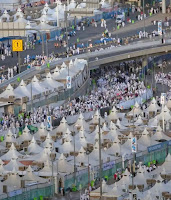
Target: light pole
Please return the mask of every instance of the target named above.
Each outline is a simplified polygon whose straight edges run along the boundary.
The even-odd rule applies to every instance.
[[[88,157],[88,190],[90,193],[89,189],[90,185],[90,169],[89,156],[90,153],[88,149],[86,152],[86,153]]]
[[[145,36],[145,15],[144,17],[145,13],[145,0],[143,0],[143,16],[144,28],[143,26],[144,30],[144,38]]]
[[[31,88],[30,86],[31,90],[31,113],[33,113],[33,100],[32,87],[32,78],[31,81]]]
[[[87,40],[87,54],[88,52],[89,42],[91,42],[91,38],[90,40]]]
[[[58,0],[56,1],[57,7],[56,6],[57,16],[57,27],[59,27],[59,12],[58,7],[59,3],[58,5]]]
[[[67,28],[68,22],[67,24],[68,18],[67,20],[68,11],[64,10],[64,15],[65,23],[66,37],[66,48],[67,58],[68,56],[68,32]]]
[[[75,151],[75,132],[73,132],[74,144],[74,181],[76,187],[76,164]]]
[[[52,195],[54,195],[53,186],[54,188],[54,174],[53,163],[52,150],[51,151],[51,157],[52,171],[52,180],[51,178],[52,186]]]
[[[98,120],[99,122],[98,121],[99,131],[99,171],[100,185],[100,200],[102,199],[102,166],[101,151],[101,138],[100,123],[100,115]]]

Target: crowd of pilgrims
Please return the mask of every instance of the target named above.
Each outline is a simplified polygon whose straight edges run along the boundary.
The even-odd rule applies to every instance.
[[[155,74],[155,79],[156,83],[162,84],[168,86],[171,90],[171,73],[164,73],[160,72]]]
[[[82,112],[94,111],[100,108],[103,108],[111,106],[115,106],[119,103],[136,97],[146,92],[146,89],[143,82],[139,80],[138,75],[132,72],[133,67],[137,65],[132,61],[127,63],[130,67],[123,66],[118,70],[116,72],[116,68],[111,66],[107,66],[101,69],[102,70],[97,70],[91,74],[91,79],[90,90],[89,94],[74,99],[64,105],[54,107],[50,105],[43,107],[38,107],[37,109],[33,108],[33,113],[30,112],[26,113],[20,113],[17,117],[12,114],[7,115],[3,115],[0,119],[0,130],[2,131],[8,129],[9,127],[15,129],[20,127],[24,127],[26,125],[31,125],[46,121],[47,115],[51,115],[57,118],[65,117],[69,115],[73,115],[78,114]],[[131,72],[127,70],[124,69],[129,69]]]

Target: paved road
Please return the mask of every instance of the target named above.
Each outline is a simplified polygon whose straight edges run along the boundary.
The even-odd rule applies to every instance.
[[[84,43],[89,40],[95,41],[96,40],[101,38],[102,33],[105,29],[100,26],[100,24],[99,23],[97,28],[91,27],[93,26],[87,27],[86,27],[85,31],[77,31],[77,35],[73,37],[69,40],[69,45],[70,43],[72,44],[76,43],[77,38],[81,39],[80,40],[80,43]],[[114,18],[109,20],[107,20],[107,27],[109,30],[109,32],[112,32],[113,37],[117,37],[119,35],[120,38],[137,34],[138,31],[142,30],[143,24],[142,20],[137,22],[137,23],[125,26],[126,27],[119,29],[121,30],[112,31],[115,26]],[[158,14],[157,15],[150,17],[146,19],[146,26],[147,26],[146,30],[150,32],[157,28],[157,26],[151,25],[151,21],[155,19],[164,19],[166,15]],[[35,49],[36,50],[31,49],[23,52],[21,54],[22,61],[21,64],[23,62],[23,58],[27,56],[28,55],[32,56],[33,55],[37,55],[41,54],[41,46],[43,45],[37,45]],[[13,58],[9,57],[4,60],[6,61],[2,61],[1,60],[0,65],[4,65],[8,67],[16,65],[18,63],[18,59],[16,55],[16,53],[14,53],[14,57]],[[47,47],[45,44],[45,50],[48,49],[48,53],[55,52],[53,53],[58,53],[66,51],[65,50],[65,48],[60,48],[56,49],[54,46],[54,41],[51,41],[47,43]],[[130,13],[130,19],[135,19],[137,14],[131,15]],[[26,67],[22,69],[25,70]]]
[[[119,54],[119,56],[120,56],[126,52],[130,52],[135,51],[140,49],[143,50],[148,49],[148,52],[151,47],[152,47],[153,50],[155,47],[159,47],[161,46],[169,49],[170,52],[170,46],[171,40],[168,40],[169,44],[161,44],[161,41],[151,41],[153,42],[147,41],[148,42],[138,44],[123,46],[117,48],[109,49],[98,52],[94,52],[77,55],[72,57],[73,59],[78,58],[89,58],[91,62],[91,60],[95,60],[96,57],[101,57],[103,56],[107,58],[108,57],[111,55],[113,56]],[[0,88],[1,88],[10,83],[18,82],[17,81],[17,77],[21,77],[20,78],[25,80],[39,73],[39,74],[44,71],[47,67],[46,65],[42,66],[41,65],[41,70],[38,70],[38,71],[34,68],[29,69],[31,70],[27,70],[9,80],[1,84],[0,83]],[[64,58],[64,59],[53,61],[50,66],[51,66],[51,69],[57,65],[63,64],[61,63],[69,60],[69,58]],[[97,61],[95,62],[97,63],[101,60]],[[162,49],[163,51],[163,48]],[[164,50],[165,52],[165,49]]]

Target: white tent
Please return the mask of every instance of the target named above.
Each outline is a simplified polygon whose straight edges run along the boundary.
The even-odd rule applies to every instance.
[[[51,21],[54,21],[53,17],[52,19],[51,16],[48,14],[47,13],[45,9],[43,9],[42,12],[42,14],[40,18],[35,19],[35,21],[43,21],[47,23]]]
[[[55,173],[54,168],[53,166],[53,174],[52,171],[52,164],[48,161],[47,160],[44,164],[44,166],[39,172],[38,170],[38,175],[41,176],[48,176],[48,177],[53,175],[51,174],[56,175],[56,171]]]
[[[35,140],[34,135],[33,137],[30,144],[29,145],[27,149],[28,152],[34,154],[41,153],[39,152],[43,151],[43,148],[38,145]]]
[[[43,31],[47,31],[52,30],[57,28],[53,26],[52,26],[48,24],[47,24],[45,19],[42,19],[38,25],[37,24],[36,29]],[[44,17],[46,16],[42,16],[42,18]]]
[[[106,133],[110,131],[106,124],[107,123],[104,123],[102,129],[104,134],[105,133]]]
[[[118,119],[116,124],[119,128],[119,129],[123,130],[128,129],[123,125],[122,125],[120,120]]]
[[[115,181],[114,186],[111,191],[111,189],[106,193],[102,195],[105,197],[118,197],[122,196],[125,192],[123,192],[121,187],[118,186],[117,181],[116,183]]]
[[[76,57],[73,63],[71,61],[69,66],[72,72],[73,70],[77,72],[81,71],[85,68],[85,64],[87,67],[88,62],[87,64],[87,60],[83,59],[77,59]]]
[[[69,73],[69,77],[70,75],[72,79],[76,74],[70,71],[68,71],[68,66],[64,63],[63,63],[60,68],[57,66],[54,71],[54,74],[51,76],[56,80],[66,80],[66,78],[68,75]]]
[[[71,0],[71,1],[67,8],[69,10],[76,8],[76,4],[75,0]]]
[[[160,126],[158,126],[154,135],[151,137],[152,141],[165,140],[170,140],[170,137],[164,134]]]
[[[36,29],[36,28],[33,23],[30,23],[30,21],[27,21],[27,23],[25,27],[25,29]],[[26,35],[31,35],[29,34],[37,33],[37,31],[35,30],[27,30],[26,33]]]
[[[94,115],[93,118],[89,123],[92,124],[97,124],[95,125],[99,124],[99,117],[100,119],[100,124],[103,124],[105,122],[103,118],[101,116],[99,110],[97,110]]]
[[[16,172],[19,171],[19,167],[25,166],[15,158],[12,158],[8,164],[4,166],[4,169],[8,172],[12,172],[10,171],[15,170]]]
[[[39,153],[34,155],[30,155],[28,156],[24,159],[23,160],[35,161],[41,163],[45,163],[43,162],[50,161],[51,160],[49,154],[50,156],[51,150],[49,148],[45,148]]]
[[[131,154],[132,150],[132,140],[133,136],[131,132],[128,137],[128,140],[121,146],[121,150],[122,154],[128,153],[126,154]],[[146,146],[141,145],[143,144],[138,144],[138,151],[145,151],[147,149]]]
[[[54,10],[49,8],[49,5],[46,3],[42,11],[42,13],[47,13],[45,14],[52,15],[54,12]]]
[[[5,169],[4,166],[5,165],[0,165],[0,176],[1,176],[8,173]]]
[[[167,102],[166,106],[170,109],[171,109],[171,97]]]
[[[62,144],[64,145],[61,145],[60,149],[60,153],[71,154],[69,153],[74,152],[74,142],[72,141],[68,141],[70,140],[66,141]],[[78,148],[77,145],[75,145],[75,151],[78,152],[80,148],[80,145]]]
[[[15,96],[14,90],[12,86],[9,84],[5,90],[5,91],[0,94],[0,97],[7,98],[9,98],[9,96]]]
[[[147,108],[146,110],[149,112],[155,112],[155,113],[160,110],[160,108],[157,103],[155,98],[153,98],[151,102],[150,103],[150,104]]]
[[[8,22],[10,18],[10,16],[7,11],[8,10],[4,10],[4,11],[1,17],[0,16],[1,21],[2,19],[6,19]]]
[[[82,127],[87,131],[89,131],[89,124],[85,121],[82,113],[81,112],[77,120],[74,125],[75,127],[80,129]]]
[[[22,178],[22,180],[24,180],[28,182],[32,182],[43,183],[48,182],[48,179],[44,179],[34,174],[32,168],[29,166],[26,171],[26,173]]]
[[[107,193],[111,191],[113,187],[114,184],[110,185],[107,185],[107,184],[104,179],[102,182],[102,193]],[[96,196],[96,197],[100,196],[100,187],[96,189],[92,191],[91,190],[90,196]]]
[[[108,117],[109,121],[114,120],[118,120],[119,118],[119,116],[115,107],[113,107]]]
[[[99,161],[99,145],[97,141],[94,146],[94,149],[93,150],[89,155],[91,165],[97,165]],[[109,159],[114,160],[116,159],[116,157],[108,155],[106,152],[105,150],[104,152],[103,148],[101,152],[102,156],[101,154],[102,158],[104,164],[105,163],[109,161]]]
[[[134,106],[130,112],[129,111],[128,115],[131,115],[135,117],[141,114],[142,112],[142,111],[138,103],[136,102]]]
[[[23,12],[22,12],[21,8],[18,8],[16,13],[13,15],[14,19],[14,21],[18,19],[19,18],[23,18],[24,16]]]
[[[42,135],[43,136],[47,136],[48,132],[46,129],[46,127],[43,122],[42,122],[39,127],[37,132],[36,132],[34,136],[36,139],[40,139]]]
[[[121,155],[121,145],[119,139],[116,138],[113,143],[111,147],[105,150],[106,153],[110,155],[118,156]]]
[[[53,79],[52,80],[52,76],[50,72],[46,75],[46,77],[42,83],[41,81],[41,86],[44,88],[50,89],[49,90],[53,89],[57,88],[56,89],[60,87],[64,87],[64,84],[56,81]]]
[[[109,129],[112,130],[117,130],[118,129],[115,124],[114,122],[113,124],[112,120],[109,125]]]
[[[72,128],[72,127],[68,125],[66,119],[65,120],[64,116],[60,122],[60,125],[50,133],[53,133],[51,134],[56,133],[63,133],[67,131],[68,128],[71,132]]]
[[[141,116],[139,115],[137,120],[135,121],[134,125],[137,126],[143,126],[144,124],[144,123]]]
[[[73,173],[74,171],[74,166],[68,163],[65,156],[62,154],[61,155],[57,162],[58,162],[58,172],[61,173]]]
[[[165,105],[163,109],[162,109],[160,114],[158,115],[157,116],[158,120],[163,120],[163,116],[164,118],[164,120],[167,121],[171,120],[170,110],[168,109],[166,105]]]
[[[88,142],[92,142],[92,139],[90,134],[88,134],[90,133],[86,131],[82,125],[78,133],[76,134],[75,138],[78,139],[84,137],[85,137]]]
[[[16,141],[16,137],[15,139],[14,136],[10,129],[9,129],[4,140],[1,144],[2,145],[6,147],[6,144],[9,143],[16,143],[17,139]]]
[[[19,17],[19,18],[14,21],[14,23],[23,23],[27,24],[27,20],[22,16]]]
[[[144,188],[148,187],[147,186],[146,177],[145,176],[145,172],[138,172],[134,179],[134,185],[138,185],[136,186],[140,185],[144,185]]]
[[[58,16],[59,20],[64,19],[64,9],[62,4],[58,4],[58,8],[57,5],[53,10],[53,12],[51,16],[56,22]]]
[[[148,146],[152,145],[152,142],[149,134],[147,130],[146,131],[146,127],[145,129],[142,133],[142,135],[138,140],[138,144],[142,144],[144,146]]]
[[[108,3],[104,1],[106,0],[101,0],[101,2],[99,3],[101,6],[101,8],[111,8],[111,5]]]
[[[164,163],[162,164],[161,168],[165,170],[165,173],[162,174],[170,174],[171,172],[170,165],[171,167],[171,157],[170,153],[169,153],[166,158]]]
[[[8,186],[13,187],[13,190],[20,189],[21,187],[21,180],[22,180],[20,176],[15,172],[15,171],[14,169],[11,173],[10,175],[9,173],[7,180],[4,181],[3,184]]]
[[[90,136],[93,140],[94,142],[95,138],[97,141],[99,138],[99,127],[97,124],[95,129],[91,134],[90,132]],[[104,132],[103,131],[101,127],[100,128],[100,133]]]
[[[153,127],[151,128],[156,127],[158,126],[158,119],[156,115],[155,117],[149,120],[148,127]]]
[[[48,134],[45,141],[42,143],[42,147],[46,147],[48,143],[49,144],[51,145],[52,148],[54,143],[54,142],[51,137],[49,133]]]
[[[27,96],[27,97],[31,98],[31,90],[28,90],[27,86],[26,88],[26,85],[23,80],[22,80],[17,88],[14,89],[14,92],[15,96],[20,98],[23,97]]]
[[[18,152],[15,147],[13,143],[12,144],[9,150],[9,151],[0,157],[2,160],[11,160],[12,158],[16,158],[23,157],[23,155]]]
[[[82,146],[81,149],[79,151],[78,155],[76,157],[76,163],[80,165],[83,163],[85,164],[83,165],[88,165],[88,154],[87,156],[86,152]]]
[[[30,134],[30,130],[26,127],[28,126],[26,126],[23,131],[22,135],[17,138],[18,143],[20,143],[20,144],[24,141],[31,141],[32,139],[32,135]]]
[[[47,89],[42,87],[40,84],[40,83],[36,76],[34,76],[32,80],[32,83],[29,83],[26,87],[28,90],[29,91],[31,91],[32,88],[32,94],[34,95],[42,93],[46,91],[47,91]],[[32,87],[31,85],[32,84]]]

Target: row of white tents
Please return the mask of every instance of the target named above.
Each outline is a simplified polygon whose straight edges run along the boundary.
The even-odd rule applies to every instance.
[[[103,163],[107,163],[110,161],[114,161],[120,158],[121,162],[132,157],[132,138],[137,137],[137,152],[146,151],[148,146],[159,144],[161,140],[170,140],[170,137],[164,134],[158,123],[156,128],[155,126],[150,127],[148,124],[144,124],[144,119],[139,120],[143,112],[137,104],[136,104],[132,111],[128,112],[127,116],[135,115],[131,122],[128,116],[127,118],[125,113],[119,113],[114,107],[110,114],[105,118],[101,117],[97,110],[93,115],[93,117],[85,113],[78,116],[71,116],[66,119],[62,119],[58,127],[50,131],[46,131],[46,126],[42,123],[40,124],[37,132],[33,136],[26,126],[22,134],[17,139],[9,129],[8,133],[3,132],[0,134],[5,136],[4,141],[0,143],[1,157],[0,156],[1,162],[0,173],[3,179],[4,176],[9,178],[18,175],[25,176],[29,170],[33,177],[42,177],[47,178],[52,176],[52,168],[54,176],[58,175],[64,178],[66,174],[74,173],[74,162],[73,153],[76,153],[75,163],[78,171],[87,167],[89,162],[91,164],[92,168],[98,165],[99,161],[99,146],[98,142],[99,138],[99,130],[98,123],[100,118],[101,125],[100,129],[101,137],[101,141],[103,146],[102,150],[102,157]],[[149,112],[152,106],[158,117],[163,110],[157,105],[155,99],[153,99],[145,112]],[[145,180],[148,176],[148,174],[137,174],[137,185],[139,180],[140,182],[145,184]],[[165,167],[159,168],[161,173],[164,169],[167,174],[169,169],[165,163]],[[164,108],[167,114],[166,116],[170,119],[170,110],[165,106]],[[32,170],[27,169],[28,164],[32,166]],[[87,150],[88,148],[91,154],[87,155]],[[135,127],[135,132],[132,128],[133,124]],[[115,192],[116,187],[111,193]],[[154,128],[156,129],[155,133],[153,132]],[[48,179],[43,180],[48,182]],[[19,183],[16,183],[17,188]],[[72,121],[71,118],[75,118]]]
[[[163,164],[155,169],[155,170],[151,172],[147,172],[147,170],[145,166],[139,166],[141,167],[137,170],[136,175],[132,181],[132,174],[126,169],[124,173],[122,174],[122,178],[118,181],[111,185],[107,185],[105,181],[103,181],[102,186],[102,196],[107,200],[111,198],[115,198],[121,200],[129,200],[133,199],[133,195],[135,197],[136,195],[136,199],[141,200],[147,200],[162,199],[164,196],[163,192],[164,193],[170,194],[171,181],[165,182],[166,179],[165,176],[171,174],[170,166],[171,164],[171,156],[169,153]],[[91,198],[92,197],[99,197],[100,192],[99,188],[90,193]],[[133,184],[135,189],[132,189],[132,182]]]
[[[20,5],[18,1],[14,0],[10,0],[10,1],[8,0],[4,2],[3,0],[0,0],[0,5],[2,10],[4,10],[4,9],[13,11],[14,9],[19,8]],[[102,0],[99,4],[101,7],[102,8],[111,8],[111,5],[108,3],[104,1],[106,0]],[[76,3],[74,0],[71,0],[69,4],[66,8],[69,9],[75,8],[77,4]],[[47,3],[46,3],[43,9],[44,10],[48,12],[48,14],[52,14],[54,13],[53,9],[50,9]],[[62,12],[63,9],[64,11],[64,4],[63,6],[60,0],[58,0],[54,3],[58,3],[60,12]],[[86,6],[86,2],[85,0],[77,6],[80,8],[85,8]],[[22,4],[26,4],[27,2],[22,0]],[[36,2],[38,1],[33,0],[32,3]]]
[[[58,91],[63,89],[66,88],[66,79],[68,75],[71,77],[72,81],[72,87],[79,85],[81,85],[83,81],[83,78],[82,73],[85,68],[87,65],[87,61],[82,59],[76,59],[73,63],[72,59],[68,65],[67,66],[64,62],[60,67],[57,66],[54,70],[53,74],[49,73],[47,74],[45,79],[41,81],[38,80],[36,76],[34,76],[31,82],[27,86],[23,80],[21,80],[20,84],[15,89],[9,84],[5,90],[5,91],[0,94],[0,98],[10,98],[8,97],[13,96],[16,98],[29,97],[27,98],[31,99],[31,92],[33,96],[38,94],[42,94],[46,92],[47,91]]]
[[[57,6],[53,9],[51,9],[47,3],[46,3],[44,7],[41,11],[41,15],[39,18],[33,19],[29,15],[26,20],[24,17],[24,14],[21,9],[22,8],[18,8],[16,13],[12,16],[9,15],[6,9],[0,17],[0,22],[3,22],[4,20],[7,22],[13,21],[15,23],[21,23],[25,24],[25,28],[28,29],[35,29],[47,31],[48,30],[56,29],[56,27],[48,24],[49,22],[53,22],[57,21],[57,23],[62,20],[63,22],[64,18],[64,13],[66,9],[68,11],[77,7],[78,8],[84,8],[86,7],[86,3],[81,3],[77,6],[76,2],[73,0],[72,0],[68,6],[65,6],[65,4],[62,4],[60,0],[57,1]],[[105,3],[107,2],[102,1],[100,4],[103,6],[101,7],[106,7],[106,6],[110,7],[110,4]],[[101,12],[98,10],[94,10],[94,15]],[[33,31],[31,32],[28,31],[27,34],[32,33],[33,33]],[[70,19],[73,17],[68,16],[68,19]],[[58,26],[59,28],[59,23]]]

